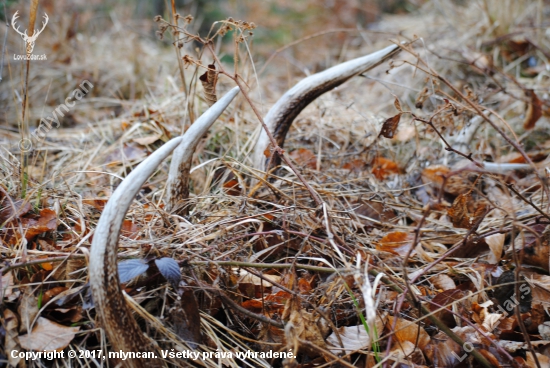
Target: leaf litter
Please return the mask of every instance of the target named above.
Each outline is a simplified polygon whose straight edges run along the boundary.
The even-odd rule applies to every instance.
[[[326,214],[313,203],[308,192],[293,173],[284,168],[274,171],[252,195],[246,183],[260,178],[246,160],[252,132],[258,126],[250,109],[241,104],[222,117],[201,141],[194,159],[188,217],[164,212],[161,196],[169,169],[165,162],[145,185],[129,210],[121,232],[119,276],[127,294],[140,306],[132,310],[146,321],[148,334],[166,349],[210,351],[294,351],[296,359],[251,358],[245,363],[254,366],[433,366],[437,367],[484,366],[475,351],[492,367],[533,367],[549,365],[550,348],[548,327],[550,319],[548,172],[550,102],[544,68],[549,43],[546,34],[523,27],[537,18],[527,6],[515,22],[500,12],[498,1],[485,1],[486,18],[459,4],[449,3],[447,8],[472,24],[440,19],[439,2],[426,1],[418,13],[387,16],[378,24],[379,31],[392,33],[391,39],[415,41],[415,34],[398,35],[399,29],[413,29],[422,40],[409,44],[395,60],[369,72],[369,81],[352,79],[341,89],[322,97],[298,117],[286,140],[286,148],[302,174],[326,204]],[[126,104],[120,117],[112,117],[106,108],[83,107],[76,115],[74,131],[57,130],[43,144],[45,149],[33,152],[27,197],[21,200],[19,155],[2,153],[2,189],[0,205],[2,273],[3,354],[13,366],[19,363],[7,354],[9,349],[58,350],[72,345],[91,350],[109,348],[98,329],[87,281],[86,259],[95,227],[106,201],[122,178],[169,137],[181,134],[182,122],[202,111],[231,86],[212,63],[200,70],[204,94],[195,92],[188,98],[177,90],[166,93],[166,85],[149,86],[156,99]],[[100,96],[125,78],[121,64],[131,63],[125,58],[99,66],[106,79],[97,81],[93,92]],[[157,56],[143,59],[142,75],[156,75],[159,60],[173,66],[173,54],[161,49]],[[388,35],[370,34],[372,46],[350,47],[342,58],[349,59],[388,44]],[[272,103],[284,90],[275,71],[262,76],[267,100]],[[485,121],[474,131],[477,106],[506,136]],[[221,362],[210,357],[197,364],[214,368]],[[57,80],[51,90],[66,92],[68,83]],[[298,51],[309,63],[307,39]],[[242,366],[243,361],[223,359],[224,366]],[[295,82],[301,79],[301,71],[294,70],[287,76]],[[0,134],[3,141],[14,140],[8,129]],[[33,83],[45,82],[31,69]],[[105,38],[96,47],[119,41]],[[364,293],[365,279],[375,289]],[[519,152],[506,137],[521,143]],[[368,315],[375,317],[369,330]],[[349,43],[360,39],[349,34]]]

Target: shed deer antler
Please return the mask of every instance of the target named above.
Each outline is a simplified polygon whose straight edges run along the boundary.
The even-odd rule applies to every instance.
[[[182,136],[174,138],[155,151],[141,163],[124,179],[111,196],[105,207],[97,225],[92,243],[89,266],[90,282],[96,310],[113,350],[127,352],[148,350],[155,351],[158,347],[147,337],[141,331],[124,299],[118,276],[117,253],[118,239],[125,216],[134,198],[148,178],[157,170],[159,165],[175,150],[171,167],[169,183],[170,193],[178,195],[189,190],[181,187],[187,185],[191,159],[200,137],[204,135],[240,91],[238,87],[234,87],[199,118]],[[159,357],[149,359],[130,359],[122,361],[122,366],[129,368],[151,368],[162,367],[166,365]],[[182,174],[175,174],[173,170],[183,170]],[[173,196],[169,201],[176,201]]]
[[[268,112],[264,119],[265,123],[273,135],[278,145],[282,147],[291,125],[294,120],[306,106],[318,97],[338,86],[355,76],[371,69],[395,55],[400,51],[400,46],[392,45],[383,49],[365,56],[348,61],[306,78],[301,81],[283,95]],[[264,153],[270,144],[266,131],[262,131],[254,149],[252,160],[257,169],[269,171]],[[281,159],[277,156],[271,160],[270,168],[277,166]]]
[[[26,51],[27,55],[31,54],[34,48],[35,42],[38,36],[45,28],[48,22],[49,18],[47,14],[44,14],[45,21],[43,23],[42,29],[39,31],[35,29],[31,36],[27,35],[27,30],[23,33],[20,31],[18,25],[16,28],[15,22],[17,18],[19,18],[17,10],[16,13],[13,15],[11,24],[13,29],[20,35],[26,43]]]

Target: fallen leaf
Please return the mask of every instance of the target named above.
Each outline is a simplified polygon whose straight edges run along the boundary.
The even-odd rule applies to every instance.
[[[418,347],[423,350],[430,342],[430,337],[426,331],[416,323],[400,318],[396,318],[392,316],[388,316],[388,319],[386,324],[386,328],[390,333],[395,331],[395,337],[397,341],[402,343],[406,341],[410,342],[414,345],[418,340]],[[395,322],[395,329],[393,326]]]
[[[33,293],[32,287],[28,286],[24,288],[23,294],[21,297],[17,312],[21,319],[20,328],[20,332],[27,332],[38,313],[39,310],[37,297]]]
[[[0,205],[1,208],[0,213],[0,225],[9,219],[15,214],[14,219],[15,217],[19,218],[26,214],[30,211],[32,207],[30,203],[26,200],[20,199],[21,200],[11,201],[5,197]],[[12,202],[13,202],[13,208],[12,206]],[[13,210],[15,206],[15,211]]]
[[[353,351],[360,350],[366,348],[370,348],[370,338],[363,324],[356,326],[346,326],[338,328],[338,334],[342,340],[343,348],[340,345],[336,332],[332,332],[325,341],[336,349],[331,349],[329,350],[335,354],[340,354],[343,349],[345,354],[349,354]],[[387,317],[386,315],[377,315],[375,321],[376,333],[379,337],[382,333]],[[374,337],[374,331],[371,332]]]
[[[484,216],[487,210],[487,206],[483,202],[475,203],[470,192],[464,194],[460,194],[453,202],[452,206],[448,210],[448,214],[454,227],[471,229],[474,225],[477,222]]]
[[[445,274],[439,274],[429,279],[431,280],[429,281],[438,289],[445,291],[445,290],[456,289],[456,285],[452,278]]]
[[[141,159],[146,156],[146,152],[143,148],[130,145],[125,145],[121,148],[115,150],[106,157],[105,163],[110,166],[117,165],[124,162],[136,161]]]
[[[230,179],[223,184],[224,191],[229,195],[233,196],[237,196],[241,195],[242,189],[237,179]]]
[[[414,235],[409,233],[401,232],[391,232],[384,236],[376,245],[376,250],[388,252],[399,255],[403,257],[407,254],[413,245]],[[411,252],[411,256],[415,253],[414,250]]]
[[[491,251],[488,258],[487,262],[491,264],[497,264],[501,261],[502,254],[505,238],[505,234],[494,234],[484,238],[485,242],[489,247]]]
[[[315,154],[311,151],[304,148],[300,148],[290,152],[289,156],[300,166],[305,166],[311,169],[316,169],[317,165],[317,158]]]
[[[398,167],[396,163],[388,159],[382,157],[378,157],[373,160],[372,165],[372,172],[378,180],[383,180],[387,177],[392,174],[398,174]]]
[[[425,168],[422,172],[421,176],[423,184],[432,184],[440,188],[444,181],[444,177],[451,171],[447,166],[441,165],[434,165]]]
[[[42,209],[38,218],[29,218],[25,217],[20,220],[25,230],[25,237],[28,241],[32,239],[38,235],[48,231],[54,231],[57,227],[57,217],[55,211],[48,209]]]
[[[80,327],[67,327],[51,321],[43,317],[39,317],[31,333],[25,335],[19,336],[19,340],[21,347],[27,350],[42,351],[58,351],[67,347],[74,338],[76,333],[80,331]]]
[[[139,144],[144,146],[149,145],[155,142],[161,138],[162,136],[162,134],[158,133],[157,134],[153,134],[149,136],[145,137],[138,138],[134,138],[133,141]]]
[[[121,235],[133,240],[137,240],[139,238],[139,234],[141,230],[141,228],[135,223],[130,220],[124,220],[121,229]]]
[[[526,90],[526,96],[530,99],[525,116],[523,124],[524,129],[533,129],[536,123],[542,115],[542,103],[533,90],[528,89],[530,90]]]
[[[398,127],[400,121],[401,113],[387,119],[383,124],[382,128],[378,136],[382,136],[386,138],[393,138],[396,131]]]
[[[20,346],[17,341],[18,331],[18,319],[16,315],[9,309],[5,307],[3,314],[3,321],[2,326],[5,331],[4,351],[8,352],[20,350]],[[12,354],[8,354],[8,366],[14,367],[18,367],[18,364],[21,359],[16,353],[15,358]]]

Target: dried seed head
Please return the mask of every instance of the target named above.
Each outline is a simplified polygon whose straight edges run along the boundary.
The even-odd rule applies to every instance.
[[[162,20],[162,16],[161,15],[157,15],[154,17],[154,21],[156,22],[160,22]]]
[[[190,24],[194,19],[195,18],[191,15],[187,15],[184,19],[185,23]]]

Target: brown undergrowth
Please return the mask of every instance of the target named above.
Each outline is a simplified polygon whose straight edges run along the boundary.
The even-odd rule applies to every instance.
[[[266,59],[273,67],[254,61],[254,24],[229,18],[212,25],[211,34],[198,36],[191,17],[156,17],[160,33],[181,53],[181,64],[172,51],[140,38],[122,25],[80,45],[83,37],[63,32],[64,22],[59,22],[58,39],[43,40],[56,51],[46,66],[33,64],[29,72],[30,103],[27,112],[35,122],[47,114],[37,112],[41,97],[53,109],[85,79],[94,87],[65,118],[62,128],[52,130],[25,156],[20,154],[18,124],[22,111],[17,96],[26,83],[19,65],[8,64],[9,77],[2,81],[3,118],[1,161],[0,253],[2,258],[2,357],[8,364],[22,364],[10,351],[72,350],[110,351],[96,318],[87,277],[87,261],[95,227],[109,197],[126,175],[166,141],[181,134],[207,107],[237,82],[248,94],[238,97],[201,141],[193,159],[187,212],[166,212],[164,202],[169,161],[162,164],[134,200],[121,230],[119,259],[134,262],[121,273],[128,302],[143,330],[166,352],[200,352],[205,359],[171,359],[172,363],[202,366],[373,367],[377,366],[494,367],[543,367],[550,364],[550,316],[548,160],[550,108],[548,66],[550,40],[539,15],[549,11],[546,2],[509,2],[518,12],[514,20],[502,13],[496,0],[460,3],[427,0],[415,14],[385,16],[372,31],[346,29],[346,43],[337,53],[327,45],[327,60],[304,66],[294,61],[288,50],[317,48],[316,37],[299,40]],[[268,175],[252,167],[249,157],[261,128],[260,120],[279,96],[308,73],[407,40],[396,58],[318,98],[298,116],[285,141],[286,162]],[[34,366],[101,364],[101,357],[26,362]],[[120,58],[97,57],[105,48],[118,49]],[[167,258],[177,262],[181,275],[175,275]],[[291,351],[294,357],[274,358],[272,354]],[[65,49],[74,41],[80,53]],[[249,352],[246,358],[235,358],[235,352]]]

